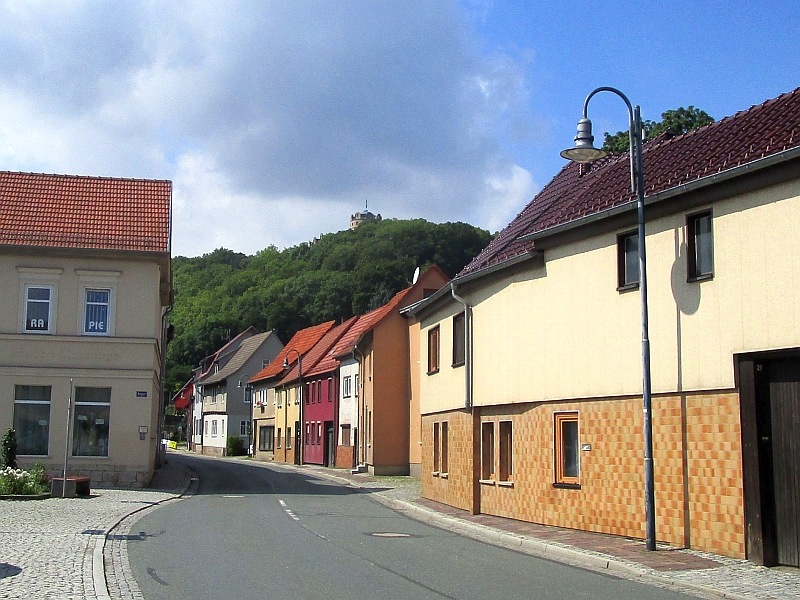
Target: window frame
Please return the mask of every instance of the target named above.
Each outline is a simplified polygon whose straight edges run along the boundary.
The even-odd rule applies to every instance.
[[[24,334],[51,335],[57,333],[58,301],[60,277],[64,269],[59,268],[46,268],[17,266],[17,270],[20,276],[19,298],[20,304],[19,331]],[[48,326],[47,330],[35,329],[28,329],[27,325],[28,319],[28,288],[48,288],[50,292],[50,297],[48,301]]]
[[[580,417],[578,411],[570,411],[566,412],[554,412],[554,487],[573,489],[580,489],[580,476],[581,472],[580,457]],[[575,465],[577,472],[576,476],[564,474],[567,455],[564,437],[564,427],[565,423],[574,423],[576,428],[574,449],[575,457]]]
[[[112,387],[96,386],[75,386],[74,391],[74,410],[72,436],[72,447],[71,456],[85,458],[108,458],[110,454],[110,420],[112,393]],[[94,412],[105,416],[101,419],[95,414],[93,426],[101,425],[101,435],[96,438],[101,442],[96,446],[104,448],[104,452],[87,454],[78,452],[83,446],[81,432],[78,426],[79,421],[89,421],[88,416]],[[108,400],[78,400],[80,390],[100,390],[107,391]],[[88,414],[84,413],[79,407],[83,407]],[[95,442],[89,442],[89,446],[93,446]],[[93,411],[87,407],[94,407]],[[104,423],[99,423],[100,419]]]
[[[274,452],[275,430],[275,426],[264,425],[259,427],[259,445],[258,450],[264,452]]]
[[[81,308],[78,318],[77,330],[79,335],[95,337],[109,337],[115,335],[116,308],[117,282],[123,271],[100,271],[76,269],[75,272],[79,280],[79,296],[78,301]],[[91,291],[104,291],[108,292],[106,332],[86,331],[86,321],[88,306],[87,294]]]
[[[50,443],[49,431],[52,419],[51,417],[52,409],[52,386],[30,385],[14,385],[14,406],[12,418],[13,427],[17,432],[18,456],[34,456],[38,457],[49,456],[49,441]],[[37,453],[25,452],[28,436],[21,422],[23,416],[17,412],[17,406],[47,406],[46,430],[44,432],[44,452],[35,452]],[[25,388],[40,388],[47,391],[47,399],[41,398],[25,398],[20,396]],[[44,419],[36,419],[39,427],[43,427],[41,421]],[[26,419],[32,422],[31,415],[25,415]]]
[[[617,291],[621,292],[639,289],[640,278],[639,267],[638,230],[622,232],[617,235]],[[629,250],[627,246],[627,241],[636,239],[635,252],[635,262],[636,266],[635,273],[635,280],[629,279],[628,264],[628,259]]]
[[[687,233],[686,237],[687,241],[687,283],[702,281],[713,279],[714,275],[714,248],[713,215],[711,208],[702,211],[690,214],[686,216]],[[709,228],[708,232],[708,239],[710,244],[708,260],[710,264],[708,271],[699,271],[698,262],[698,238],[703,234],[697,234],[696,225],[705,219],[708,219]]]
[[[81,335],[88,336],[110,336],[111,316],[112,292],[111,288],[89,287],[83,287],[83,318],[81,331]],[[103,323],[104,329],[99,331],[91,331],[87,329],[87,323],[92,323],[97,321],[89,321],[89,315],[90,307],[105,307],[105,319]],[[90,301],[89,296],[90,293],[107,293],[106,302]]]
[[[433,422],[433,469],[432,473],[434,476],[438,476],[440,471],[440,422]]]
[[[464,311],[453,316],[452,322],[453,332],[452,363],[452,367],[459,367],[464,365],[466,360],[466,316]]]
[[[347,375],[342,378],[342,397],[347,398],[351,397],[352,391],[352,386],[351,388],[352,382],[351,375]]]
[[[282,448],[282,441],[283,443],[282,436],[282,428],[277,428],[277,433],[276,438],[277,448],[280,449]]]
[[[498,482],[513,482],[513,421],[509,420],[503,420],[499,422],[498,434],[499,436],[499,463]]]
[[[439,372],[440,368],[440,326],[436,325],[428,330],[428,369],[427,374],[431,375]]]
[[[448,421],[442,421],[440,430],[441,440],[440,463],[441,470],[440,475],[444,478],[446,478],[449,472],[449,440],[448,442],[449,430]]]
[[[481,477],[480,481],[494,484],[495,478],[495,460],[494,421],[482,421],[481,426]]]

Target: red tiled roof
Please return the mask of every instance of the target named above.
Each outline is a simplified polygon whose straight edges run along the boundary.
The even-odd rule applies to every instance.
[[[386,304],[366,314],[359,317],[356,323],[339,341],[331,350],[330,355],[336,357],[340,357],[353,351],[355,346],[363,335],[378,324],[383,318],[397,308],[411,288],[406,288],[398,293]]]
[[[249,379],[249,383],[253,383],[271,378],[276,376],[282,374],[284,370],[283,365],[285,359],[289,357],[290,364],[294,364],[297,360],[297,353],[304,355],[310,351],[317,343],[334,325],[336,321],[330,321],[301,330],[296,333],[272,362],[259,372]],[[296,351],[290,353],[290,349]]]
[[[49,247],[107,249],[133,251],[170,252],[170,215],[171,181],[110,178],[11,172],[0,172],[0,244]]]
[[[647,196],[769,156],[800,145],[800,88],[719,121],[673,138],[662,135],[644,144],[643,153],[645,192]],[[628,153],[610,156],[595,162],[589,170],[575,163],[568,163],[519,214],[457,277],[476,272],[534,249],[534,241],[520,241],[518,237],[560,225],[633,201],[630,189],[630,165]]]
[[[356,321],[358,317],[352,317],[331,329],[326,333],[308,353],[304,358],[303,365],[303,377],[310,376],[335,369],[338,365],[338,361],[334,360],[332,363],[325,360],[330,349]],[[295,364],[292,368],[281,381],[281,384],[287,384],[299,379],[299,372],[298,365]],[[326,363],[322,366],[324,370],[320,370],[320,365],[323,361]]]

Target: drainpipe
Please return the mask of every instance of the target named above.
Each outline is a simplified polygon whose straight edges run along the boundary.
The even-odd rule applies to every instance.
[[[166,379],[166,358],[168,339],[169,317],[174,308],[170,304],[165,310],[162,316],[161,339],[161,352],[160,363],[161,371],[159,380],[160,390],[158,406],[157,437],[156,470],[162,466],[162,440],[164,428],[164,419]],[[166,448],[163,448],[163,452],[166,453]]]
[[[451,291],[452,297],[464,307],[465,321],[465,409],[472,411],[473,403],[473,379],[472,374],[473,370],[472,357],[472,306],[465,300],[456,294],[456,284],[451,281]]]
[[[364,394],[360,392],[356,385],[357,409],[356,419],[358,426],[357,430],[358,442],[357,452],[360,456],[356,456],[357,467],[360,464],[366,464],[366,451],[364,431],[367,422],[362,422],[361,418],[363,414],[362,407],[364,400]],[[355,354],[358,353],[360,357],[358,361],[359,368],[358,369],[359,380],[358,385],[363,385],[363,377],[362,368],[364,361],[364,355],[355,344],[353,352],[353,357],[355,360]]]

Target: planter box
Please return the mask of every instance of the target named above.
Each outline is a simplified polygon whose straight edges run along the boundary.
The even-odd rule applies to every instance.
[[[78,496],[85,497],[90,497],[90,477],[66,477],[66,488],[64,488],[64,478],[52,478],[51,489],[51,493],[52,497],[62,497],[63,490],[63,497],[68,497],[73,498]]]

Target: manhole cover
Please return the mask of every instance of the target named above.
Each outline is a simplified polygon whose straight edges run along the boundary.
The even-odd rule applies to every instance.
[[[392,538],[407,538],[411,537],[410,534],[393,532],[376,532],[371,534],[373,537]]]

